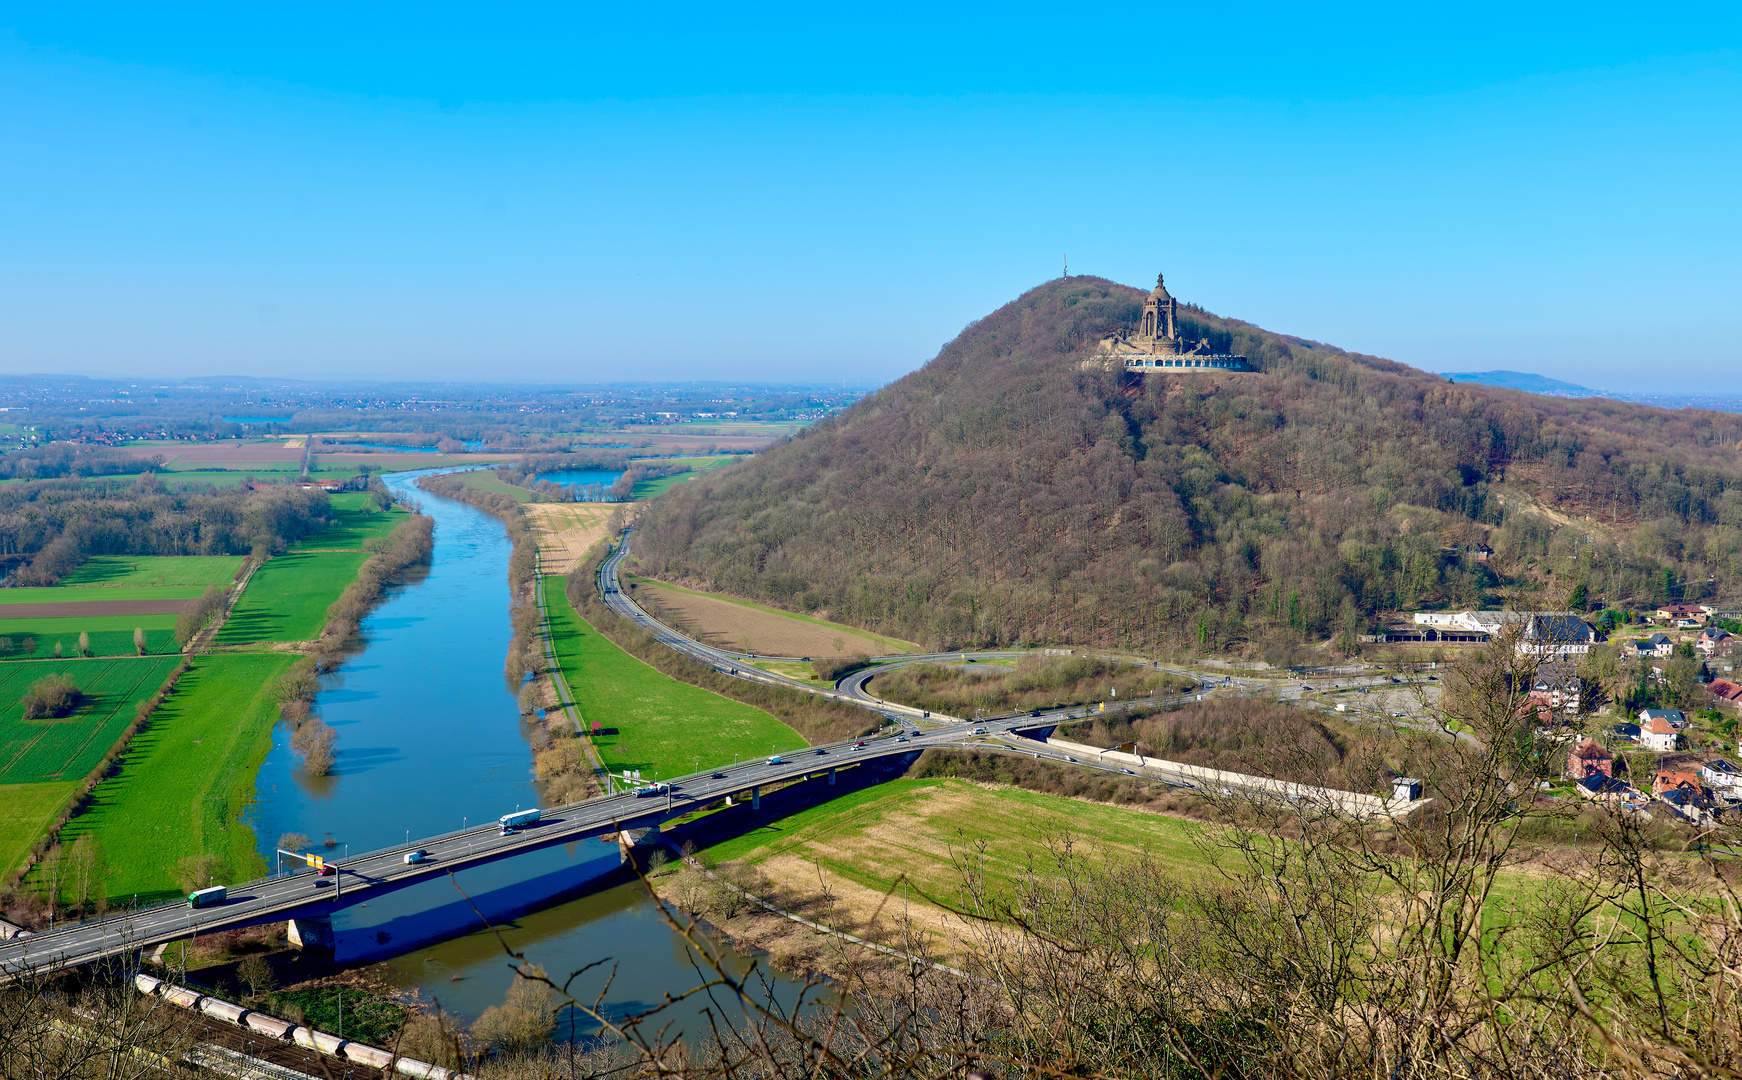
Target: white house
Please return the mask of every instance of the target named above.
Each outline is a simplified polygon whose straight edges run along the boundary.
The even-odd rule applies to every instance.
[[[1734,790],[1742,787],[1742,769],[1724,759],[1715,759],[1705,763],[1701,770],[1701,777],[1708,786],[1715,790]]]
[[[1676,749],[1679,739],[1679,734],[1669,722],[1661,716],[1654,716],[1642,722],[1639,740],[1641,745],[1648,749],[1660,752],[1670,752]],[[1646,710],[1647,713],[1660,713],[1664,710]]]

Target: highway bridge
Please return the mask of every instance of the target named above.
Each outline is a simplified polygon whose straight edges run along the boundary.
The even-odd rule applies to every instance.
[[[123,912],[0,943],[0,975],[78,965],[214,931],[296,919],[317,919],[354,904],[457,871],[552,846],[660,824],[726,798],[747,796],[756,805],[764,788],[795,782],[864,762],[916,754],[928,748],[972,748],[1044,759],[1111,773],[1137,773],[1104,762],[1081,760],[1022,733],[1043,733],[1087,713],[1083,706],[971,720],[941,716],[920,717],[920,710],[876,699],[865,687],[877,668],[855,673],[827,691],[750,666],[750,657],[697,642],[658,621],[621,592],[618,572],[627,549],[628,534],[600,567],[598,585],[607,605],[675,650],[745,680],[786,686],[864,708],[898,723],[878,737],[836,743],[678,778],[651,795],[647,791],[618,793],[544,810],[540,822],[506,833],[493,823],[365,853],[339,861],[331,879],[304,872],[230,885],[225,902],[193,909],[181,901]],[[897,663],[1019,656],[1012,652],[924,654],[893,659]],[[1142,778],[1183,787],[1199,787],[1202,781],[1154,766],[1143,771]],[[1108,710],[1182,702],[1193,695],[1108,702]],[[427,851],[427,861],[405,862],[407,853]]]

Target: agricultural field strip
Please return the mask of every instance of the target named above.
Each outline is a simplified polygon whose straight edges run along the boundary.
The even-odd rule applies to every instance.
[[[13,702],[0,715],[0,752],[6,755],[0,763],[0,783],[78,779],[91,769],[132,719],[129,713],[136,702],[150,696],[174,668],[176,661],[170,658],[137,658],[116,660],[6,665],[0,672],[0,698]],[[100,718],[90,713],[57,720],[25,721],[21,706],[12,694],[50,672],[52,668],[70,674],[83,691],[108,709]],[[57,768],[50,770],[40,763],[34,769],[23,768],[30,759],[58,755],[62,756]],[[100,743],[100,753],[91,754],[91,746],[107,731],[110,737]],[[14,779],[18,773],[34,773],[24,780]],[[103,666],[92,675],[88,667],[99,663]],[[17,731],[19,736],[7,737],[8,731]]]
[[[228,864],[231,880],[241,880],[265,872],[255,851],[255,835],[240,819],[253,793],[254,776],[269,750],[278,710],[270,689],[296,656],[261,653],[216,653],[200,656],[151,723],[133,742],[118,772],[94,790],[89,808],[68,824],[67,843],[88,832],[101,840],[111,867],[110,891],[116,899],[136,893],[154,899],[174,892],[173,868],[182,857],[198,854],[216,854]]]
[[[246,560],[244,556],[93,556],[53,588],[88,587],[120,588],[227,585],[235,580]]]
[[[307,641],[316,637],[324,624],[326,611],[356,576],[368,554],[360,552],[294,552],[272,558],[256,572],[215,640],[220,645]]]
[[[891,655],[925,654],[923,648],[915,643],[801,614],[783,610],[730,596],[697,591],[654,579],[631,575],[625,575],[633,584],[654,586],[658,589],[731,605],[807,624],[832,633],[839,633],[879,644]]]
[[[584,722],[597,721],[617,734],[593,738],[600,758],[615,768],[655,769],[668,776],[755,757],[805,747],[805,740],[788,726],[759,709],[668,676],[626,652],[599,633],[575,612],[565,596],[566,578],[552,574],[546,579],[552,643]]]
[[[109,601],[184,600],[196,598],[204,591],[201,585],[104,586],[79,586],[57,585],[48,587],[0,588],[0,613],[7,606],[30,604],[82,603],[93,601]]]

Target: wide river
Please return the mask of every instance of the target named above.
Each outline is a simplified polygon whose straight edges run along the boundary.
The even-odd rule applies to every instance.
[[[262,856],[272,865],[278,836],[292,831],[359,852],[463,827],[536,803],[529,745],[503,671],[509,640],[507,568],[511,546],[499,521],[464,504],[416,489],[417,472],[382,477],[392,492],[415,500],[436,522],[431,566],[394,589],[362,626],[362,649],[326,682],[315,707],[340,736],[333,773],[311,779],[298,767],[282,726],[257,781],[257,803],[251,818]],[[619,1017],[696,984],[687,944],[660,921],[658,907],[631,881],[524,915],[506,926],[507,940],[556,977],[607,957],[619,962],[605,1010]],[[397,981],[468,1022],[489,1005],[501,1003],[513,975],[496,936],[483,930],[403,953],[388,961]],[[604,981],[593,976],[577,982],[577,998],[590,1001]],[[678,1013],[679,1028],[706,1029],[694,1009]],[[771,990],[787,1001],[796,988],[777,979]],[[730,964],[739,971],[749,958],[728,950]],[[577,1035],[595,1030],[583,1017],[574,1024]]]

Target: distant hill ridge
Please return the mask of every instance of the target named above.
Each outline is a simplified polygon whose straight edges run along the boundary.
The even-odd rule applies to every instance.
[[[1498,606],[1502,584],[1564,595],[1576,575],[1593,595],[1636,605],[1699,592],[1735,595],[1742,575],[1742,416],[1536,396],[1432,375],[1388,360],[1304,342],[1189,305],[1180,308],[1181,337],[1209,339],[1214,352],[1244,354],[1262,374],[1135,375],[1086,361],[1102,335],[1135,320],[1145,292],[1102,279],[1076,276],[1047,282],[969,325],[927,365],[764,454],[675,490],[650,505],[637,529],[636,553],[654,577],[690,576],[717,589],[939,646],[1061,642],[1147,648],[1249,648],[1277,653],[1329,639],[1348,643],[1382,611]],[[1500,498],[1512,488],[1561,515],[1598,515],[1606,525],[1575,542],[1546,517],[1506,507]],[[1456,548],[1482,542],[1497,549],[1489,564],[1457,558]]]
[[[1456,382],[1471,382],[1483,385],[1519,390],[1543,395],[1567,397],[1590,397],[1607,396],[1603,392],[1537,374],[1502,370],[1481,372],[1454,372],[1442,373],[1449,379]]]

